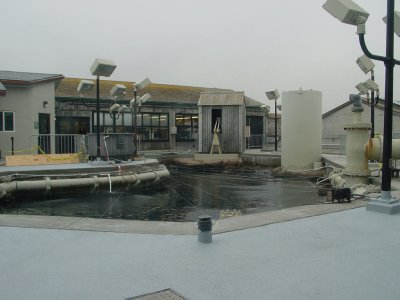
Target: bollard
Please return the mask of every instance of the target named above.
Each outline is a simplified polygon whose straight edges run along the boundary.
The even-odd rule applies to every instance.
[[[11,137],[11,150],[13,156],[14,154],[14,137]]]
[[[212,241],[212,236],[211,232],[212,228],[212,223],[211,216],[205,215],[203,215],[198,217],[198,241],[204,243],[211,243]]]

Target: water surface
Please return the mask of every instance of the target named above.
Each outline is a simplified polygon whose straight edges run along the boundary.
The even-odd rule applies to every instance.
[[[42,197],[34,199],[28,195],[19,195],[15,201],[5,204],[1,204],[0,209],[1,213],[69,216],[103,218],[141,220],[190,221],[196,221],[198,216],[202,214],[211,215],[214,219],[226,217],[231,215],[246,214],[270,210],[274,210],[303,205],[319,203],[320,199],[316,194],[311,181],[303,178],[281,178],[272,176],[269,170],[223,169],[218,168],[167,166],[171,174],[170,178],[164,178],[156,185],[142,187],[131,189],[126,188],[111,192],[104,190],[93,193],[89,192],[72,195],[57,195],[57,197]]]

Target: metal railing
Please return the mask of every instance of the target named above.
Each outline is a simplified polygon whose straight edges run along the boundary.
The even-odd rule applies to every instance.
[[[33,152],[51,154],[59,154],[78,153],[82,151],[86,153],[87,137],[88,136],[76,134],[40,134],[36,135],[32,135],[30,139],[30,147],[32,148]]]

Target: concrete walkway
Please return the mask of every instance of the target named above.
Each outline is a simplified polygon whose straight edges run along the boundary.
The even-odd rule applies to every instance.
[[[191,299],[400,299],[399,271],[400,263],[400,215],[387,215],[366,211],[364,207],[350,210],[280,223],[244,230],[214,235],[212,244],[200,244],[194,235],[170,235],[142,234],[6,227],[0,227],[1,254],[0,259],[0,279],[1,299],[122,299],[155,291],[170,288]]]
[[[0,299],[61,299],[123,299],[170,288],[190,299],[255,299],[364,299],[400,299],[399,271],[400,263],[400,215],[389,215],[366,211],[364,201],[358,200],[348,204],[330,204],[312,205],[218,220],[213,227],[213,241],[210,245],[197,242],[196,223],[149,222],[42,216],[0,215],[0,269]]]

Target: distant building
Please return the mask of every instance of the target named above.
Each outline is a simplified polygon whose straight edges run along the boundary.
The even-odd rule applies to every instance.
[[[58,74],[48,74],[21,72],[0,71],[0,144],[1,158],[11,154],[13,150],[18,151],[39,146],[44,150],[50,152],[53,145],[47,142],[46,137],[39,138],[39,134],[55,134],[55,90],[57,85],[64,77]]]
[[[323,131],[323,148],[341,148],[342,153],[346,144],[345,137],[346,133],[344,129],[344,126],[353,122],[352,117],[352,103],[349,101],[327,112],[322,115]],[[375,119],[375,134],[383,134],[384,114],[384,101],[380,99],[374,110]],[[393,103],[393,134],[395,138],[400,138],[400,105]],[[370,104],[367,100],[362,100],[364,110],[362,114],[363,122],[371,123],[371,109]]]
[[[153,83],[139,92],[138,98],[147,93],[151,94],[151,99],[139,107],[137,115],[137,130],[140,140],[140,150],[146,150],[174,149],[199,151],[199,109],[198,105],[201,93],[208,93],[213,92],[231,94],[233,90],[172,85]],[[63,78],[56,91],[56,104],[55,108],[56,118],[56,132],[60,134],[83,134],[96,131],[96,100],[95,89],[86,94],[81,95],[76,91],[81,78]],[[116,84],[123,84],[127,87],[126,95],[121,99],[115,101],[119,104],[128,106],[133,97],[133,82],[100,80],[100,100],[101,106],[100,131],[107,133],[133,133],[133,116],[130,109],[126,110],[119,115],[110,114],[109,108],[113,104],[110,93],[111,88]],[[247,147],[262,147],[263,143],[267,117],[261,107],[261,103],[242,94],[244,110],[243,120],[250,128],[251,135],[247,140]]]

